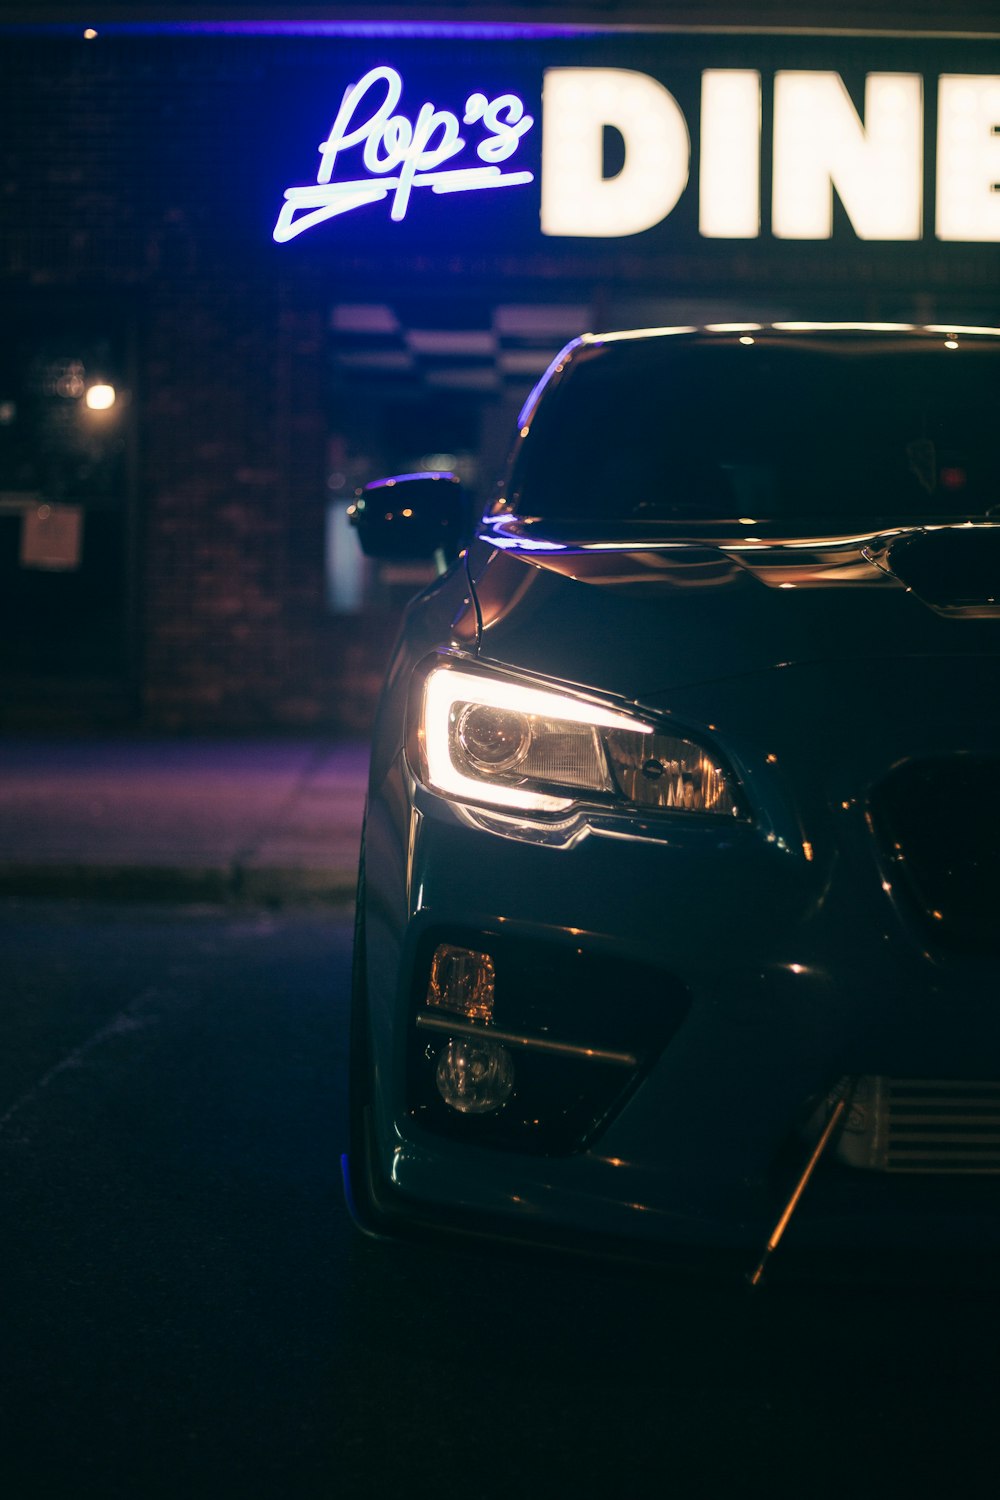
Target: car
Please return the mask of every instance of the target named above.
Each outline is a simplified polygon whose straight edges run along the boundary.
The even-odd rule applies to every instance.
[[[359,1221],[382,1232],[426,1227],[640,1256],[742,1259],[754,1281],[785,1234],[784,1260],[1000,1248],[1000,450],[1000,329],[802,321],[584,334],[565,347],[527,399],[497,493],[473,527],[453,474],[406,474],[366,485],[352,511],[363,547],[372,557],[438,557],[441,572],[408,607],[376,714],[359,886],[351,1036],[349,1191]]]

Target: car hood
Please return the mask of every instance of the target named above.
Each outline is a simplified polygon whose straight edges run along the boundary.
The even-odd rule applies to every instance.
[[[467,565],[480,623],[480,652],[485,658],[631,698],[650,700],[668,689],[813,661],[870,661],[925,656],[1000,654],[1000,523],[922,521],[918,524],[763,526],[751,535],[721,523],[698,533],[649,524],[615,536],[593,528],[554,529],[506,517],[485,527],[467,554]]]

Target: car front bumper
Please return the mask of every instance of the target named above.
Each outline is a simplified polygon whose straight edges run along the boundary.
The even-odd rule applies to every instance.
[[[654,1249],[659,1246],[758,1247],[770,1231],[809,1152],[804,1123],[840,1078],[859,1075],[922,1078],[1000,1077],[994,960],[930,954],[887,898],[862,812],[844,819],[827,857],[806,859],[802,846],[748,823],[675,819],[669,827],[579,827],[569,836],[543,842],[467,811],[417,785],[401,754],[371,800],[368,817],[367,972],[373,1070],[371,1136],[375,1170],[396,1213],[498,1223],[520,1237],[592,1235]],[[475,1121],[464,1136],[435,1130],[413,1101],[413,1058],[423,1049],[431,1062],[440,1036],[414,1032],[426,988],[428,954],[439,941],[496,951],[499,983],[505,954],[550,956],[549,974],[572,973],[574,957],[600,970],[595,1003],[609,1012],[590,1036],[595,1010],[579,1006],[572,986],[549,997],[544,1035],[586,1046],[606,1042],[639,985],[647,1016],[669,1008],[663,1045],[653,1045],[604,1116],[570,1149],[528,1151],[477,1141]],[[789,1237],[798,1247],[1000,1246],[994,1177],[894,1175],[826,1163],[811,1183]]]

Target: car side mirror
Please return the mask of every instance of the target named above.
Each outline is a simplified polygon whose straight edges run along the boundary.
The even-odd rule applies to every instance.
[[[449,472],[400,475],[371,482],[358,492],[348,513],[365,554],[372,558],[431,559],[439,549],[449,560],[459,552],[465,517],[465,505],[461,484],[455,475]]]

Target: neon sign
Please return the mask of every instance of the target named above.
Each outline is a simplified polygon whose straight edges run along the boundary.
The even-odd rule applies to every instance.
[[[327,139],[319,145],[320,162],[315,185],[288,188],[272,237],[280,244],[329,219],[392,196],[390,216],[395,222],[404,219],[413,189],[428,187],[436,194],[507,188],[532,182],[532,171],[504,171],[499,164],[508,160],[534,122],[518,96],[509,92],[489,100],[483,93],[472,93],[466,100],[462,124],[480,127],[484,133],[475,150],[483,166],[444,166],[466,149],[457,115],[424,102],[414,120],[395,112],[403,92],[402,78],[393,68],[375,67],[347,89]],[[333,180],[339,156],[359,147],[366,177]],[[385,95],[374,109],[371,98],[384,85]]]
[[[916,73],[873,73],[866,75],[863,123],[838,72],[790,70],[774,74],[770,233],[779,240],[824,240],[833,236],[833,195],[836,190],[858,240],[914,241],[924,233],[924,79]],[[656,226],[672,212],[688,184],[692,141],[680,105],[662,84],[642,72],[605,68],[551,68],[545,72],[543,96],[541,219],[542,234],[588,238],[629,236]],[[1000,75],[941,75],[937,80],[937,173],[935,235],[941,241],[1000,241]],[[699,231],[704,238],[754,239],[761,235],[762,78],[755,69],[709,69],[702,72],[699,171]],[[604,176],[603,135],[608,126],[617,130],[625,143],[625,163],[615,176]]]
[[[1000,242],[1000,74],[942,74],[936,79],[936,129],[925,125],[925,98],[932,86],[919,72],[870,72],[866,77],[861,111],[835,71],[779,70],[773,76],[769,173],[764,165],[764,82],[756,68],[706,69],[701,74],[697,165],[698,231],[704,239],[757,239],[768,230],[775,240],[828,240],[833,237],[835,193],[858,240],[912,242],[925,236],[925,153],[937,146],[933,234],[942,242]],[[542,96],[540,226],[543,236],[615,239],[642,233],[666,221],[688,189],[692,170],[692,134],[678,101],[659,80],[636,70],[595,67],[546,68]],[[436,194],[511,187],[532,182],[533,172],[503,169],[535,122],[516,94],[469,94],[462,118],[424,102],[413,120],[398,110],[404,84],[395,69],[380,65],[347,89],[321,153],[315,185],[289,188],[272,236],[282,243],[327,220],[391,196],[390,219],[403,220],[414,190],[427,187]],[[625,146],[621,170],[606,176],[604,145],[607,129],[616,130]],[[454,162],[467,147],[461,128],[474,128],[477,166]],[[363,166],[365,175],[334,175],[346,155]],[[761,183],[770,180],[770,223],[766,226]]]

